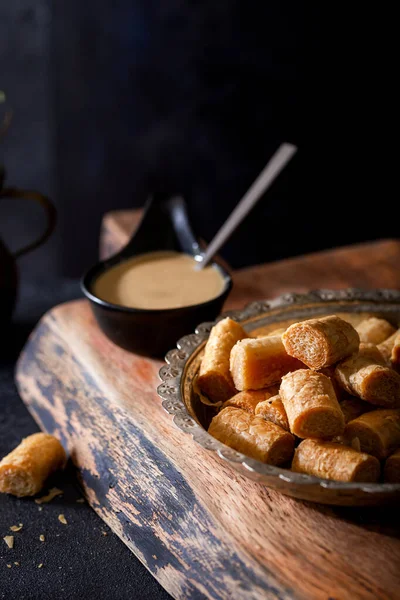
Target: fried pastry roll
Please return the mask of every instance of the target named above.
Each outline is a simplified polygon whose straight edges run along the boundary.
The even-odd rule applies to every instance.
[[[270,386],[269,385],[267,389],[266,387],[266,391],[272,396],[280,395],[279,394],[279,392],[281,380],[279,380],[279,382]]]
[[[371,404],[353,396],[349,396],[346,398],[341,399],[339,403],[341,409],[344,416],[345,423],[348,423],[350,421],[367,412],[369,412],[374,408]]]
[[[354,439],[358,438],[360,445],[360,450],[377,457],[379,459],[384,459],[396,450],[400,445],[400,409],[380,409],[365,413],[346,424],[344,437],[347,443],[351,445]]]
[[[332,366],[326,367],[321,369],[320,372],[327,376],[330,379],[336,394],[338,401],[340,401],[342,397],[344,397],[348,396],[348,395],[338,382],[335,377],[335,367],[333,364]]]
[[[286,352],[282,342],[281,335],[259,338],[243,339],[235,344],[232,349],[230,359],[230,368],[235,386],[238,390],[259,389],[266,388],[274,384],[279,382],[282,376],[292,370],[304,367],[304,365],[294,358],[289,356]]]
[[[213,419],[208,430],[211,435],[228,446],[250,457],[272,465],[280,465],[292,459],[294,447],[294,437],[288,432],[271,422],[265,420],[260,417],[255,417],[239,408],[227,407],[222,410]]]
[[[266,401],[266,399],[271,397],[271,394],[266,390],[252,390],[248,391],[243,391],[236,394],[222,405],[222,409],[230,406],[244,410],[249,413],[254,415],[256,407],[260,402]]]
[[[301,369],[290,373],[283,377],[280,389],[280,396],[287,414],[291,432],[301,438],[311,437],[316,438],[329,438],[343,434],[344,428],[344,418],[338,402],[330,379],[321,373],[305,369]]]
[[[34,495],[41,490],[46,479],[54,472],[59,469],[64,467],[66,462],[66,454],[60,442],[52,435],[41,433],[36,433],[22,440],[20,444],[11,452],[0,461],[0,492],[7,493],[21,497]]]
[[[359,335],[352,325],[335,315],[308,320],[292,324],[282,336],[283,343],[288,354],[300,360],[311,369],[318,370],[332,365],[357,351],[359,346]]]
[[[387,458],[384,469],[384,481],[387,483],[400,483],[400,448]]]
[[[391,336],[396,330],[387,320],[375,317],[371,317],[360,322],[356,327],[358,333],[360,338],[360,342],[369,343],[377,345],[383,342]]]
[[[390,368],[386,366],[385,362],[380,352],[377,347],[371,344],[361,343],[359,353],[352,356],[337,365],[335,372],[336,378],[342,387],[349,393],[355,395],[368,402],[375,405],[393,408],[400,406],[400,375]]]
[[[212,403],[224,402],[234,395],[237,391],[234,386],[229,368],[231,348],[240,340],[248,337],[241,325],[228,317],[216,323],[212,329],[206,345],[197,383],[201,392],[205,394]]]
[[[262,401],[263,402],[258,403],[255,409],[255,415],[263,418],[281,427],[288,432],[290,430],[287,415],[283,404],[281,399],[279,395],[274,396],[269,398]]]
[[[307,439],[300,443],[295,452],[292,464],[292,471],[303,473],[326,479],[348,482],[377,482],[380,474],[380,466],[379,462],[376,458],[365,453],[361,453],[351,448],[330,442],[325,442],[318,440]]]
[[[395,341],[398,335],[400,335],[400,329],[399,329],[383,342],[379,344],[378,343],[378,348],[386,362],[390,365],[392,351],[394,346]]]
[[[391,363],[393,367],[394,368],[398,369],[400,366],[400,331],[395,333],[394,342],[390,358]]]
[[[286,328],[278,328],[266,333],[261,333],[256,335],[255,337],[257,338],[261,338],[271,336],[282,335],[286,330]]]

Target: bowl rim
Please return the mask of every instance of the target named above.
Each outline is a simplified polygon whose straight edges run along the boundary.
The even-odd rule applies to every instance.
[[[220,320],[228,316],[239,322],[245,321],[262,315],[273,309],[316,302],[346,301],[350,302],[394,303],[400,305],[400,291],[381,288],[367,291],[353,288],[338,290],[319,289],[304,293],[286,293],[271,300],[262,300],[249,303],[244,308],[225,312],[214,321],[202,323],[196,327],[195,332],[185,336],[178,341],[175,349],[170,350],[165,357],[166,364],[159,370],[159,376],[163,383],[157,387],[157,392],[162,401],[163,408],[172,415],[174,424],[182,431],[191,435],[196,443],[208,451],[216,452],[218,456],[234,466],[242,466],[241,472],[255,472],[261,475],[278,478],[287,484],[292,484],[303,488],[319,486],[322,490],[327,489],[346,494],[356,490],[369,494],[400,493],[400,483],[365,483],[357,482],[349,483],[323,479],[313,476],[294,472],[278,467],[266,464],[251,458],[227,446],[210,435],[189,413],[183,400],[182,387],[187,364],[192,354],[198,351],[208,338],[212,327]]]
[[[94,304],[103,308],[113,311],[128,314],[134,314],[159,315],[163,313],[176,314],[181,311],[206,307],[222,298],[226,298],[232,289],[233,283],[231,275],[218,263],[213,261],[209,264],[221,273],[224,283],[222,291],[216,296],[204,302],[185,306],[172,308],[152,309],[128,307],[103,300],[94,294],[91,290],[93,283],[101,274],[123,262],[137,256],[123,257],[125,256],[115,255],[106,260],[98,262],[88,269],[81,278],[80,283],[80,287],[86,298]]]

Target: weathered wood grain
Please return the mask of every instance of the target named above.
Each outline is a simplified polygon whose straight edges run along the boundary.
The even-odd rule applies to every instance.
[[[103,218],[100,234],[100,259],[104,260],[116,253],[126,244],[139,223],[142,212],[141,210],[120,210],[107,213]]]
[[[331,508],[297,501],[270,490],[243,477],[213,455],[209,454],[173,426],[170,416],[164,412],[157,394],[159,362],[133,355],[113,345],[99,330],[86,303],[80,301],[56,307],[42,319],[20,357],[16,377],[21,396],[42,428],[59,436],[68,448],[79,473],[86,494],[91,505],[175,598],[256,599],[346,599],[393,600],[400,590],[400,529],[396,508],[372,509]],[[400,287],[400,241],[385,241],[246,269],[234,274],[235,288],[227,303],[229,309],[259,297],[273,296],[284,291],[320,287]],[[132,214],[125,212],[122,220],[116,215],[108,215],[103,222],[102,257],[115,252],[127,241],[133,226]]]
[[[99,331],[85,302],[79,301],[58,307],[45,316],[31,338],[19,362],[17,376],[20,393],[43,429],[61,437],[78,469],[85,492],[92,506],[144,563],[166,589],[176,598],[248,598],[389,599],[394,597],[400,583],[400,530],[395,509],[334,509],[303,503],[281,495],[244,478],[195,444],[172,425],[170,416],[163,411],[155,391],[160,363],[135,356],[116,347]]]

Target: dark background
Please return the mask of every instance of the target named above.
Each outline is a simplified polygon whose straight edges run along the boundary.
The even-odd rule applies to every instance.
[[[7,166],[10,183],[41,190],[52,197],[59,210],[59,227],[50,244],[21,261],[22,269],[39,275],[54,272],[77,276],[96,259],[100,218],[106,210],[142,205],[148,193],[159,188],[185,192],[197,233],[209,241],[278,145],[285,140],[299,144],[299,154],[222,252],[235,267],[363,240],[397,236],[399,211],[396,195],[397,150],[394,113],[391,107],[396,106],[394,37],[391,33],[393,14],[330,6],[324,3],[288,2],[149,0],[71,0],[66,3],[47,0],[0,1],[0,89],[7,91],[7,106],[14,110],[14,122],[6,138],[0,144],[0,158]],[[40,217],[34,207],[3,201],[0,210],[0,234],[13,249],[40,228]]]

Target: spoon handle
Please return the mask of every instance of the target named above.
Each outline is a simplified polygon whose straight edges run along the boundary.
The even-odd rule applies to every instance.
[[[291,144],[283,143],[274,154],[263,170],[247,192],[237,205],[209,245],[204,255],[197,268],[202,269],[218,251],[245,217],[283,169],[297,151],[297,147]]]

